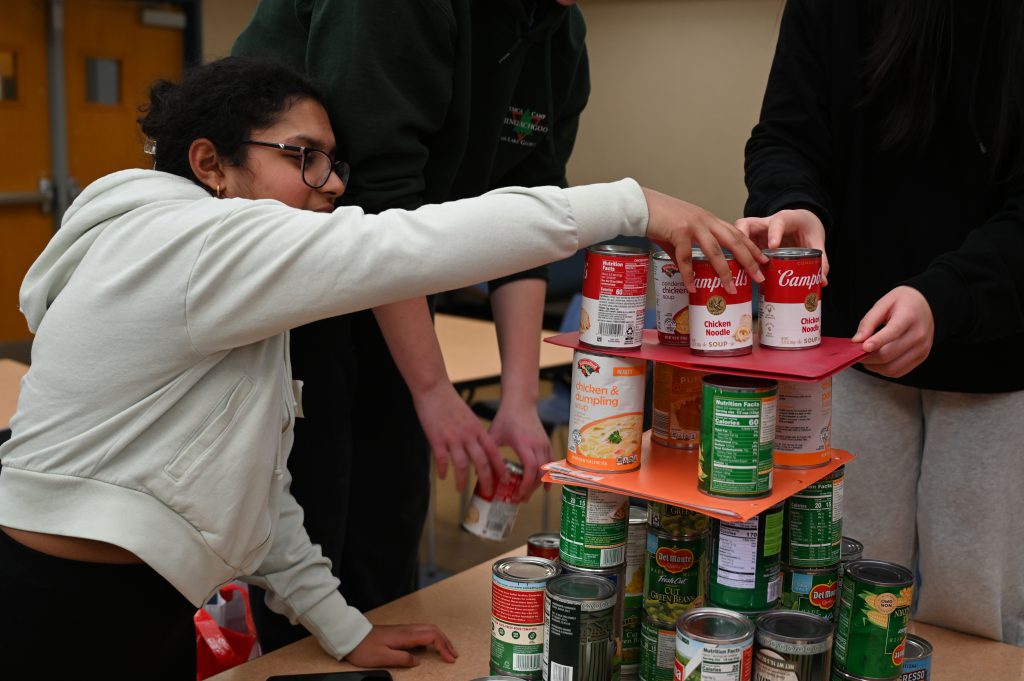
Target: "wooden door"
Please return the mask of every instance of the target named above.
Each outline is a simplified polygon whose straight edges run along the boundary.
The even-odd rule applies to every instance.
[[[183,59],[182,29],[148,25],[152,12],[181,13],[175,5],[125,0],[63,0],[63,39],[69,173],[75,186],[82,187],[116,169],[150,166],[151,160],[142,153],[142,137],[136,122],[151,83],[158,78],[177,79],[181,74]],[[51,178],[46,43],[50,15],[46,0],[5,0],[0,6],[0,80],[0,134],[0,192],[38,192],[40,180]],[[32,338],[17,307],[19,288],[25,273],[52,235],[53,218],[38,205],[0,205],[0,343],[25,340]]]

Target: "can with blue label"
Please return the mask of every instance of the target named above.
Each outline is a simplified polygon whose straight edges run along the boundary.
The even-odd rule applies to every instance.
[[[913,634],[908,634],[907,636],[901,673],[900,681],[931,681],[931,659],[933,650],[932,646],[927,640]]]

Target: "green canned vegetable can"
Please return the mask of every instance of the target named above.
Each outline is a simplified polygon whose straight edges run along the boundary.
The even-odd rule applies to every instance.
[[[702,405],[702,425],[698,477],[698,488],[709,495],[733,498],[755,498],[770,495],[772,487],[774,434],[776,419],[778,385],[774,380],[715,374],[703,378]]]
[[[726,608],[747,611],[768,609],[777,604],[781,590],[780,561],[784,503],[781,502],[746,522],[727,522],[712,518],[710,542],[710,572],[708,592],[710,600]]]
[[[871,679],[894,679],[899,676],[903,661],[909,616],[913,593],[913,574],[909,569],[892,563],[875,560],[859,560],[847,564],[838,609],[833,659],[836,668],[853,675]]]
[[[852,675],[837,669],[833,666],[830,677],[829,676],[830,681],[874,681],[873,679],[869,679]]]
[[[627,609],[623,618],[622,650],[621,657],[622,661],[623,675],[627,675],[626,667],[640,664],[641,648],[641,631],[643,616],[643,608]]]
[[[575,681],[606,681],[612,677],[613,642],[612,637],[615,601],[615,589],[608,580],[588,575],[570,574],[549,579],[545,592],[544,642],[542,676],[545,681],[558,681],[571,678]]]
[[[644,589],[644,607],[647,614],[654,619],[663,622],[672,622],[685,611],[703,605],[705,596],[705,583],[707,579],[707,534],[678,537],[672,537],[661,532],[649,531],[647,535],[646,566]]]
[[[726,609],[746,617],[752,622],[756,624],[757,619],[763,614],[775,611],[779,609],[777,604],[762,610],[742,610],[734,608],[729,608],[725,606],[715,603],[709,599],[706,603],[706,607],[722,609]]]
[[[624,564],[628,521],[628,497],[610,492],[585,488],[580,486],[564,485],[562,495],[561,523],[559,557],[563,563],[581,567],[600,568]]]
[[[624,592],[624,606],[626,610],[642,608],[643,602],[644,580],[646,550],[647,526],[647,508],[630,505],[629,512],[626,552],[626,568]]]
[[[662,502],[649,501],[647,508],[647,519],[648,529],[660,531],[675,536],[693,535],[707,532],[709,525],[709,516],[700,513],[692,510]]]
[[[834,566],[841,562],[843,481],[845,467],[841,466],[821,480],[796,493],[786,500],[783,554],[783,561],[792,566],[813,568]]]
[[[537,557],[513,557],[496,561],[492,567],[492,606],[490,672],[497,674],[511,674],[524,679],[540,679],[544,633],[544,595],[546,583],[560,573],[560,567],[552,561]]]
[[[804,568],[794,567],[782,564],[783,584],[781,602],[782,608],[789,610],[797,610],[817,615],[834,622],[835,607],[838,596],[838,564],[828,568]]]
[[[641,644],[642,648],[639,675],[640,681],[672,681],[674,674],[674,663],[676,639],[676,632],[674,623],[660,621],[649,616],[645,616],[642,623],[641,634]]]

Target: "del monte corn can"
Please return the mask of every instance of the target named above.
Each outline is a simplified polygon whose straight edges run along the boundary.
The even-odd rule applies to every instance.
[[[832,621],[838,596],[838,564],[825,568],[802,568],[786,565],[782,565],[783,583],[781,605],[783,609],[803,611]]]
[[[544,592],[547,581],[560,573],[560,567],[550,560],[532,557],[515,557],[497,560],[492,566],[492,604],[490,673],[507,673],[523,679],[540,679],[544,636]]]
[[[641,249],[615,245],[596,245],[588,249],[585,262],[580,325],[580,342],[591,347],[625,350],[638,348],[642,345],[646,300],[649,253]]]
[[[852,675],[869,679],[896,679],[901,671],[913,592],[913,574],[908,568],[880,560],[860,560],[849,563],[845,570],[837,617],[833,662],[836,668]]]
[[[640,466],[640,459],[646,375],[646,362],[641,359],[618,357],[589,352],[575,351],[572,381],[572,407],[570,415],[568,447],[566,458],[569,464],[585,470],[608,473],[631,471]]]
[[[754,498],[767,496],[771,493],[773,468],[773,446],[776,420],[777,384],[775,380],[716,374],[703,378],[702,427],[698,475],[698,490],[713,496],[740,498]]]

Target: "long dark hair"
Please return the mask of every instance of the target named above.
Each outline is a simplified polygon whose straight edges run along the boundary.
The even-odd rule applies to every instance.
[[[879,144],[883,148],[922,148],[931,139],[939,109],[950,82],[953,65],[953,44],[957,36],[954,18],[954,0],[864,0],[864,14],[871,38],[868,43],[865,62],[866,104],[877,106],[882,113]],[[995,131],[991,141],[997,170],[1001,175],[1014,176],[1024,172],[1024,3],[1019,0],[973,0],[986,7],[983,41],[994,41],[998,64],[998,110],[995,114]],[[976,82],[982,57],[979,51],[974,67]]]
[[[162,79],[151,86],[149,104],[142,108],[143,115],[138,121],[145,135],[156,143],[155,169],[184,177],[202,186],[193,173],[188,160],[189,147],[194,140],[204,137],[211,140],[222,158],[232,165],[241,165],[247,157],[247,146],[243,144],[250,136],[251,131],[272,126],[299,99],[310,98],[324,105],[325,99],[320,89],[304,75],[279,62],[252,58],[228,57],[189,69],[179,84]]]

